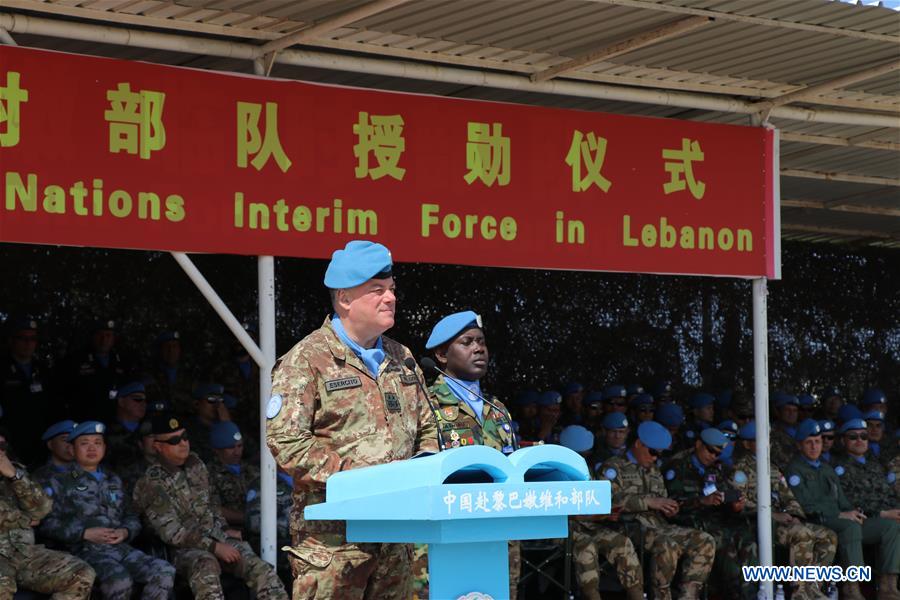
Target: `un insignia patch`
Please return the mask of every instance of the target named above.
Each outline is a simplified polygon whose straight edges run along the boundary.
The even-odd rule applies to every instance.
[[[613,468],[609,468],[604,471],[604,475],[607,479],[611,481],[615,479],[617,475],[617,471]]]
[[[266,415],[267,419],[273,419],[278,416],[282,408],[283,402],[281,395],[276,394],[271,397],[267,405],[266,411]]]
[[[843,466],[839,465],[837,466],[836,466],[834,470],[837,475],[842,477],[844,473],[845,475],[845,470]]]
[[[789,477],[788,482],[790,486],[794,487],[798,486],[801,482],[801,479],[799,475],[794,474]]]

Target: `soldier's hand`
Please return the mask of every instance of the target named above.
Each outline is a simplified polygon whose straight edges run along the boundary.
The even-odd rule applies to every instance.
[[[113,529],[103,527],[86,528],[83,534],[83,539],[90,542],[100,544],[106,544],[113,543],[112,540],[115,533]]]
[[[887,519],[891,519],[896,521],[900,521],[900,509],[890,509],[888,510],[884,510],[880,512],[880,517]]]
[[[781,524],[790,524],[796,521],[794,517],[787,513],[773,513],[772,516],[773,520]]]
[[[666,516],[672,516],[678,512],[678,503],[674,500],[668,498],[658,497],[648,498],[646,502],[649,508],[661,512]]]
[[[745,506],[745,501],[742,497],[740,500],[731,503],[731,507],[734,512],[741,512]]]
[[[214,552],[215,556],[223,562],[227,564],[233,564],[239,562],[241,557],[240,553],[237,549],[230,545],[222,542],[216,542]]]
[[[839,513],[839,518],[846,519],[853,521],[862,525],[865,518],[863,514],[856,510],[852,511],[847,511]]]
[[[11,462],[4,451],[0,451],[0,472],[4,477],[11,478],[15,476],[16,470],[15,466]]]
[[[124,542],[128,537],[128,530],[124,528],[114,529],[111,536],[109,536],[109,544],[118,544]]]
[[[704,506],[718,506],[724,503],[724,494],[718,491],[711,494],[700,499],[699,503]]]

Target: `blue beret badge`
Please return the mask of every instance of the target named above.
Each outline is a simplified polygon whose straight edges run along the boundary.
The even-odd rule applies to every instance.
[[[795,487],[800,484],[801,480],[800,476],[795,474],[789,477],[788,481],[790,485],[790,486]]]
[[[667,480],[673,480],[675,476],[675,471],[671,469],[666,472],[665,476]]]
[[[891,472],[887,474],[887,482],[893,484],[896,480],[896,474],[893,472]]]
[[[695,432],[692,430],[688,430],[685,434],[687,438],[693,439],[695,436]]]
[[[845,472],[845,470],[843,466],[839,465],[837,466],[836,466],[834,470],[835,472],[838,476],[842,476]]]
[[[613,468],[609,468],[604,471],[604,476],[611,481],[616,479],[617,473],[615,469]]]
[[[745,484],[748,480],[747,476],[744,472],[739,470],[734,475],[734,479],[735,483],[741,485]]]
[[[276,394],[271,397],[267,405],[266,412],[266,417],[269,419],[273,419],[278,416],[282,408],[283,400],[281,395]]]

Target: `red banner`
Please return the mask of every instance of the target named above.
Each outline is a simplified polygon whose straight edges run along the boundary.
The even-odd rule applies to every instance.
[[[377,239],[392,249],[395,260],[506,267],[776,277],[779,269],[773,132],[763,129],[402,94],[217,73],[0,46],[0,173],[6,183],[0,219],[0,241],[121,248],[325,258],[351,238]]]

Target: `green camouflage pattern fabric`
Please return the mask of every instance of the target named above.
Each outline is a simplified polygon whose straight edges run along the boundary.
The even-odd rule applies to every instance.
[[[59,466],[48,459],[48,461],[33,471],[31,475],[32,480],[36,482],[43,488],[45,493],[52,499],[59,493],[60,480],[71,468],[71,464],[63,466]],[[39,527],[39,533],[43,533]]]
[[[694,462],[695,452],[678,454],[666,467],[665,478],[669,496],[679,502],[680,509],[674,520],[684,525],[701,529],[715,538],[717,549],[714,566],[718,574],[716,581],[725,588],[728,594],[751,600],[755,599],[758,585],[743,581],[741,566],[758,564],[758,553],[755,535],[755,528],[748,517],[734,513],[730,505],[706,507],[699,502],[706,496],[703,490],[714,485],[717,491],[724,492],[734,488],[727,469],[718,461],[707,467],[698,467]]]
[[[146,387],[147,396],[150,401],[163,400],[168,401],[174,412],[181,416],[187,416],[193,412],[192,384],[192,378],[190,370],[182,365],[177,368],[174,382],[170,382],[166,370],[160,366],[149,374],[149,382]]]
[[[836,457],[834,468],[835,472],[839,477],[840,485],[848,501],[854,506],[859,508],[868,516],[873,517],[877,516],[884,510],[900,508],[900,498],[894,491],[889,472],[870,452],[869,453],[863,457],[863,463],[849,455],[843,454]]]
[[[292,490],[293,486],[280,477],[276,477],[277,535],[279,546],[288,545],[290,541],[290,531],[289,524],[290,514],[293,504]],[[260,493],[261,483],[260,477],[258,476],[249,483],[245,500],[245,528],[250,535],[258,537],[261,530],[261,497]]]
[[[44,492],[41,486],[27,475],[18,480],[0,479],[0,597],[11,598],[19,586],[39,593],[52,594],[55,600],[86,600],[90,595],[95,576],[94,570],[85,562],[68,554],[47,549],[34,543],[33,525],[52,511],[52,501]]]
[[[150,465],[156,462],[155,458],[148,459],[142,454],[137,460],[124,466],[120,469],[116,471],[122,480],[125,492],[129,499],[134,497],[134,489],[137,482],[143,476]]]
[[[900,496],[900,455],[896,456],[889,462],[887,467],[888,473],[887,477],[894,480],[891,483],[895,495]]]
[[[784,472],[787,466],[797,453],[797,449],[796,440],[780,427],[773,424],[770,434],[770,462],[778,467]]]
[[[144,584],[144,600],[166,600],[174,584],[174,567],[165,561],[147,555],[128,544],[139,534],[141,527],[138,515],[132,511],[131,502],[127,496],[120,478],[110,471],[103,472],[99,480],[76,464],[60,481],[59,494],[55,497],[52,511],[44,520],[44,530],[50,538],[62,543],[68,550],[94,567],[104,599],[129,600],[135,583]],[[120,544],[96,544],[83,539],[85,530],[93,527],[123,528],[128,530],[128,538]]]
[[[338,597],[361,597],[371,585],[389,595],[384,598],[409,598],[411,582],[409,573],[411,549],[401,545],[380,546],[347,544],[343,521],[304,521],[302,512],[307,505],[324,501],[324,485],[329,476],[336,472],[406,459],[421,451],[435,452],[438,448],[435,421],[423,390],[424,382],[419,368],[414,373],[405,367],[404,360],[413,356],[407,348],[385,336],[381,338],[385,355],[376,379],[353,352],[338,339],[328,318],[322,327],[302,340],[280,359],[273,371],[273,398],[268,405],[276,409],[267,421],[267,443],[279,465],[293,475],[295,489],[291,521],[293,566],[306,583],[300,586],[295,582],[295,598]],[[395,587],[385,586],[373,577],[382,573]],[[374,578],[367,584],[364,576]]]
[[[652,556],[652,581],[654,598],[668,600],[672,598],[671,585],[681,560],[682,583],[701,585],[706,582],[713,565],[717,545],[712,536],[700,530],[670,524],[662,514],[649,508],[646,500],[656,497],[669,497],[660,470],[654,465],[646,469],[634,462],[627,456],[608,459],[599,469],[600,478],[611,482],[613,507],[621,507],[622,518],[636,521],[642,525],[644,550]]]
[[[632,542],[625,534],[599,523],[575,518],[570,520],[576,579],[583,596],[592,600],[599,598],[600,565],[600,557],[615,567],[620,584],[632,597],[643,598],[643,574],[640,562]]]
[[[502,403],[494,397],[486,394],[486,398],[502,409],[503,413],[484,402],[480,421],[467,403],[459,400],[452,392],[446,382],[443,375],[439,375],[428,390],[435,408],[440,434],[446,448],[457,447],[468,445],[485,445],[508,454],[513,450],[513,434],[506,415],[508,411]]]
[[[598,470],[603,463],[614,457],[620,457],[625,455],[627,448],[617,449],[611,449],[601,437],[596,442],[591,455],[587,462],[590,469],[594,477],[599,477]]]
[[[145,518],[162,541],[173,548],[176,572],[187,578],[195,598],[222,598],[222,591],[219,578],[222,568],[213,552],[217,542],[227,543],[239,550],[242,559],[236,564],[227,566],[228,570],[245,581],[246,585],[262,600],[281,600],[288,597],[272,567],[257,557],[246,542],[226,537],[226,524],[220,514],[210,487],[207,469],[197,455],[192,453],[182,468],[171,468],[159,463],[151,465],[135,486],[134,497],[135,504],[140,507]]]
[[[246,505],[247,492],[251,483],[261,477],[258,467],[246,461],[241,461],[239,474],[234,473],[216,457],[208,464],[209,476],[215,502],[219,506],[226,507],[244,513]]]

